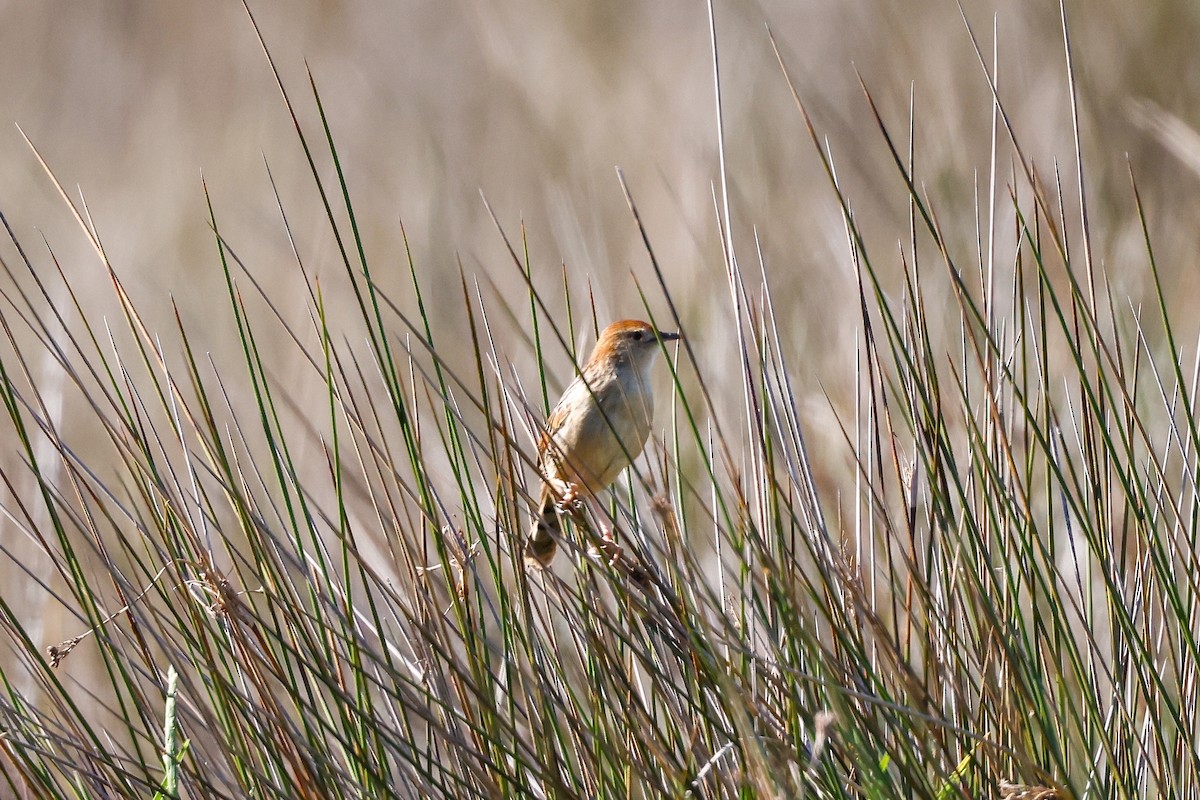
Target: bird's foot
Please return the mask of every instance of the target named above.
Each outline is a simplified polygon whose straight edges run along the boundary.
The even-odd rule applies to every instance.
[[[588,549],[589,557],[597,561],[603,560],[611,567],[616,568],[628,574],[633,583],[641,587],[645,587],[647,575],[636,562],[627,557],[622,547],[615,539],[612,530],[605,530],[598,541],[591,544]]]
[[[611,567],[623,563],[623,551],[621,546],[615,539],[611,530],[605,530],[597,542],[590,545],[588,551],[589,557],[599,561],[602,557]]]
[[[565,483],[564,487],[559,495],[555,506],[558,513],[569,514],[577,512],[583,507],[583,499],[580,495],[578,487],[573,483]]]

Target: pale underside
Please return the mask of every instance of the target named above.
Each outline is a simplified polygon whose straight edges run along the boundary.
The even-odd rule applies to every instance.
[[[587,375],[587,384],[579,377],[569,386],[550,417],[547,436],[541,453],[540,466],[543,475],[561,493],[571,490],[576,494],[591,496],[605,489],[642,451],[649,434],[653,410],[653,401],[645,374],[625,388],[610,373],[606,375]],[[591,406],[588,386],[595,397],[596,407],[603,408],[608,413],[564,414],[563,409]]]

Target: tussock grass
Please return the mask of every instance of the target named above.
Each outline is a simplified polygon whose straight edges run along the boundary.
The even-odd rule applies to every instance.
[[[214,265],[222,274],[241,359],[218,361],[196,329],[149,330],[82,205],[63,195],[108,274],[122,317],[101,320],[56,267],[53,251],[11,239],[2,261],[14,289],[3,293],[0,395],[23,468],[4,472],[3,514],[45,554],[41,563],[16,562],[80,631],[62,644],[41,641],[11,593],[0,593],[0,615],[18,668],[4,673],[0,770],[12,796],[301,797],[1192,797],[1199,790],[1196,758],[1197,376],[1173,327],[1148,235],[1143,255],[1158,307],[1132,307],[1120,295],[1089,240],[1086,173],[1077,144],[1071,197],[1057,166],[1045,173],[1025,159],[997,88],[989,188],[976,209],[936,209],[923,189],[913,132],[917,115],[889,121],[865,92],[862,113],[889,150],[912,213],[897,254],[870,251],[834,156],[797,95],[796,131],[809,131],[845,224],[846,252],[858,278],[861,339],[853,365],[854,405],[836,415],[853,474],[843,486],[816,479],[778,307],[756,242],[735,241],[727,191],[715,192],[730,317],[719,322],[737,348],[737,371],[722,374],[688,338],[672,359],[659,436],[610,499],[611,513],[632,568],[587,557],[591,529],[575,526],[553,571],[526,573],[520,548],[535,487],[531,444],[552,399],[602,320],[564,279],[564,305],[536,291],[527,237],[491,217],[510,259],[505,274],[479,278],[458,264],[459,307],[434,307],[423,288],[432,265],[406,260],[417,314],[381,289],[359,234],[352,196],[315,83],[311,103],[294,101],[280,81],[343,270],[319,281],[292,232],[286,198],[275,196],[306,306],[298,315],[222,235],[221,209],[209,203]],[[642,286],[645,316],[688,333],[624,175],[619,177],[648,253]],[[437,321],[451,312],[467,323],[454,334],[474,357],[466,366],[443,359]],[[521,281],[527,303],[514,307],[488,281]],[[974,247],[954,246],[943,230],[974,225]],[[55,363],[59,381],[33,379],[39,359]],[[62,418],[64,397],[85,403],[82,419]],[[1146,227],[1133,179],[1127,208]],[[70,671],[85,656],[96,668],[86,680]],[[77,448],[80,430],[105,446]]]

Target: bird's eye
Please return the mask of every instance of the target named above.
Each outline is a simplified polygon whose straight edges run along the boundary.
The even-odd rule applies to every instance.
[[[635,341],[642,341],[644,337],[644,332],[640,330],[636,330],[631,333],[631,338]]]

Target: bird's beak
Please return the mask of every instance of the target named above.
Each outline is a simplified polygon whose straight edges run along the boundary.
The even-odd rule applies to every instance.
[[[660,339],[665,342],[678,340],[682,338],[681,332],[668,332],[658,331],[657,334]]]

